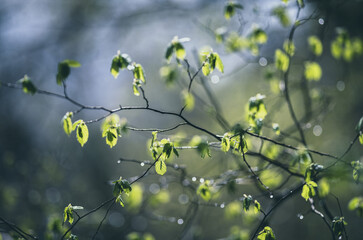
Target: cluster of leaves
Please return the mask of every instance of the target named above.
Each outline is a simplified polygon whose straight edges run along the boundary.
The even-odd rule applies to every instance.
[[[141,234],[136,232],[131,232],[133,233],[129,233],[126,238],[128,240],[155,240],[154,236],[152,234],[148,233]]]
[[[132,61],[129,55],[124,53],[122,55],[120,51],[116,52],[118,54],[113,57],[110,70],[115,79],[118,77],[120,69],[121,70],[126,69],[132,72],[134,77],[133,82],[133,89],[134,95],[138,96],[140,95],[139,88],[140,86],[141,88],[141,83],[146,83],[146,81],[144,71],[142,65],[138,63],[132,62]]]
[[[118,138],[122,136],[122,133],[126,133],[127,131],[127,120],[125,119],[120,119],[119,115],[113,114],[112,114],[105,119],[101,126],[102,136],[106,138],[106,144],[110,146],[110,148],[111,148],[117,144]]]
[[[257,96],[252,97],[249,99],[248,108],[248,122],[250,127],[254,133],[259,134],[260,134],[262,129],[263,123],[263,121],[267,114],[266,108],[263,100],[266,96],[259,94],[255,95]]]
[[[355,212],[359,215],[357,216],[363,217],[363,197],[354,197],[353,200],[352,198],[348,204],[348,209],[352,211],[357,211]]]
[[[66,222],[68,220],[69,223],[72,224],[74,220],[74,218],[73,211],[76,210],[80,210],[85,209],[81,206],[72,206],[72,204],[69,204],[69,205],[65,207],[64,212],[64,222]]]
[[[113,182],[114,186],[113,190],[113,194],[116,198],[116,203],[118,203],[123,207],[124,207],[124,203],[122,197],[121,198],[122,193],[125,193],[127,196],[132,190],[130,183],[125,179],[121,179],[123,178],[121,176],[120,179]]]
[[[228,152],[232,147],[233,152],[236,153],[241,153],[239,154],[247,153],[248,149],[247,141],[246,140],[244,135],[244,131],[241,125],[240,124],[236,124],[232,129],[232,131],[228,132],[225,133],[221,141],[221,150],[224,152]]]
[[[347,223],[344,219],[344,217],[335,217],[332,222],[332,227],[334,234],[340,238],[343,234],[345,230],[345,225],[347,225]]]
[[[167,167],[165,161],[171,157],[173,152],[179,158],[179,154],[173,142],[169,139],[163,138],[162,140],[158,141],[157,137],[157,133],[155,130],[153,133],[152,131],[152,136],[150,145],[149,149],[151,153],[152,156],[156,162],[155,165],[155,170],[159,175],[163,175],[167,172]]]
[[[71,112],[67,112],[64,116],[62,120],[63,124],[63,128],[65,132],[69,137],[71,133],[76,130],[77,141],[81,144],[82,148],[86,142],[87,142],[89,137],[89,133],[88,128],[86,124],[83,120],[78,120],[75,122],[73,124],[71,118],[73,117],[73,113]]]
[[[323,166],[313,163],[306,169],[305,176],[305,183],[302,190],[301,196],[307,201],[309,200],[307,199],[314,197],[316,194],[315,188],[319,187],[318,186],[318,185],[315,181],[311,180],[313,176],[315,176],[317,173],[322,171],[323,167]]]
[[[261,206],[260,204],[256,199],[254,200],[251,195],[248,195],[244,194],[243,203],[243,208],[246,213],[249,209],[252,203],[253,203],[254,209],[254,211],[256,214],[260,212],[261,210]]]
[[[206,180],[204,183],[200,184],[197,190],[197,194],[202,197],[203,200],[208,201],[211,199],[212,195],[211,188],[211,184],[209,180]]]
[[[258,233],[257,239],[260,240],[274,240],[276,239],[275,236],[274,232],[273,232],[271,227],[267,226],[266,225],[262,231]]]
[[[348,33],[345,29],[339,28],[337,28],[337,35],[335,39],[331,42],[331,52],[333,57],[337,59],[342,59],[347,62],[352,62],[353,58],[363,53],[363,43],[361,39],[357,38],[355,38],[351,39]]]
[[[68,60],[68,59],[63,61],[58,64],[58,71],[56,75],[56,81],[58,85],[62,85],[70,74],[71,72],[71,68],[77,68],[81,66],[82,65],[78,62],[74,60]]]

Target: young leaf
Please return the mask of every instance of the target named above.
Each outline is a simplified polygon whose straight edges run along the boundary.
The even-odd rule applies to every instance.
[[[62,62],[65,63],[70,67],[75,68],[81,67],[81,65],[78,61],[72,60],[67,60],[69,59],[65,60]]]
[[[84,144],[88,141],[89,133],[87,125],[83,122],[83,121],[77,125],[77,138],[78,142],[81,144],[82,148]]]
[[[254,211],[256,214],[260,212],[261,211],[261,207],[260,203],[256,200],[254,200]]]
[[[288,39],[284,41],[283,46],[284,51],[290,56],[293,56],[295,53],[295,46],[293,42],[294,41],[291,41]]]
[[[71,112],[67,112],[64,116],[62,120],[63,122],[63,128],[65,132],[69,137],[70,135],[73,130],[71,118],[73,115],[73,113]]]
[[[209,182],[207,179],[207,181],[203,183],[199,186],[197,190],[197,194],[201,196],[204,199],[202,200],[209,201],[211,198],[211,192],[209,186]]]
[[[185,56],[186,56],[186,52],[182,44],[181,45],[179,41],[178,43],[175,43],[175,50],[177,59],[182,60],[184,60]]]
[[[230,140],[232,139],[230,139],[232,136],[232,134],[227,132],[227,133],[224,134],[221,142],[221,150],[224,152],[228,152],[230,148]]]
[[[134,77],[134,79],[139,80],[140,80],[145,83],[145,77],[143,69],[141,65],[139,64],[135,64],[134,67],[133,71]]]
[[[190,111],[194,109],[195,102],[194,97],[191,93],[186,90],[184,90],[183,92],[182,90],[182,95],[184,103],[185,109],[185,110]]]
[[[281,6],[274,8],[272,11],[272,15],[276,16],[279,20],[282,26],[286,27],[290,25],[290,20],[286,12],[286,7],[282,6]]]
[[[21,82],[22,86],[23,92],[26,93],[33,95],[37,92],[37,89],[31,81],[29,77],[26,75],[25,74],[24,78],[20,79],[19,81]]]
[[[278,48],[275,52],[275,65],[277,69],[282,71],[285,72],[286,72],[289,66],[289,58],[284,52],[279,49]]]
[[[205,62],[202,68],[202,71],[205,76],[207,76],[211,73],[210,68],[210,66],[208,62]]]
[[[62,84],[66,79],[69,75],[71,71],[71,67],[76,68],[81,66],[82,65],[78,62],[73,60],[64,60],[58,64],[58,71],[56,77],[57,83],[58,85],[62,85]]]
[[[260,240],[274,240],[276,239],[274,234],[272,230],[269,226],[266,226],[262,231],[258,233],[257,239]]]
[[[253,200],[253,199],[251,195],[246,196],[248,195],[244,194],[243,204],[243,208],[246,213],[248,211],[251,204]]]
[[[219,55],[220,54],[214,53],[215,59],[215,66],[222,74],[224,71],[224,67]]]
[[[348,209],[351,211],[356,211],[359,217],[363,217],[363,197],[355,197],[352,199],[351,200],[348,205]]]
[[[170,44],[167,48],[165,55],[165,57],[168,63],[169,62],[170,62],[171,57],[175,48],[174,45],[175,44]]]
[[[280,133],[280,128],[278,123],[273,123],[272,125],[272,129],[273,129],[276,135],[280,135],[281,131]]]
[[[312,51],[315,56],[319,56],[321,55],[323,51],[323,47],[321,42],[319,38],[316,36],[311,36],[308,38],[308,42],[310,50]]]
[[[167,167],[164,161],[162,160],[158,160],[155,165],[155,169],[157,173],[157,174],[162,175],[164,175],[166,173],[167,169]]]
[[[74,220],[73,213],[73,208],[71,204],[69,204],[66,208],[65,206],[64,213],[64,222],[66,222],[68,220],[70,224],[72,224]]]
[[[334,217],[333,221],[332,222],[332,228],[335,235],[339,238],[343,235],[344,229],[345,228],[344,226],[348,224],[344,221],[344,217]]]
[[[317,81],[319,81],[322,76],[322,72],[321,68],[319,64],[315,62],[305,62],[305,70],[304,74],[306,79],[310,81],[312,80]]]
[[[313,198],[311,197],[315,196],[315,190],[314,188],[318,186],[314,181],[310,181],[306,183],[303,187],[301,195],[306,201],[310,198]]]
[[[103,132],[102,137],[105,137],[106,139],[106,145],[107,143],[110,147],[111,148],[117,144],[118,136],[119,135],[117,131],[117,128],[113,127],[110,128]]]
[[[224,9],[224,15],[225,19],[229,20],[230,18],[234,16],[236,8],[243,9],[243,6],[239,4],[232,1],[229,1],[226,5]]]

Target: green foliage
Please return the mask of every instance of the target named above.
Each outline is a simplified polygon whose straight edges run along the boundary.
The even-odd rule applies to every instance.
[[[266,107],[265,107],[263,99],[265,98],[265,96],[258,93],[256,96],[252,97],[249,99],[248,112],[248,119],[249,125],[254,133],[259,134],[260,134],[262,129],[263,123],[263,121],[267,114]]]
[[[26,75],[21,79],[19,81],[22,85],[23,92],[28,94],[33,95],[37,92],[37,88],[35,86],[31,81],[29,77]]]
[[[224,15],[225,19],[230,20],[228,19],[232,18],[235,14],[236,9],[243,9],[243,6],[240,4],[236,3],[232,1],[228,1],[230,2],[227,2],[225,7],[224,10]]]
[[[167,169],[167,167],[164,160],[158,160],[155,165],[155,169],[157,174],[162,175],[164,175],[166,173]]]
[[[318,187],[319,185],[318,190],[318,194],[320,198],[324,198],[325,197],[329,194],[330,190],[330,185],[326,178],[322,178],[319,182]]]
[[[202,71],[205,76],[207,76],[214,71],[215,68],[219,70],[222,74],[224,71],[224,67],[222,62],[220,58],[218,53],[212,51],[210,52],[203,52],[202,55],[203,64]]]
[[[259,176],[261,180],[265,185],[270,187],[271,188],[279,186],[283,179],[283,177],[280,172],[277,171],[272,169],[267,169],[263,171],[262,171],[260,175]]]
[[[204,183],[200,184],[197,190],[197,194],[202,197],[203,200],[208,201],[210,200],[212,195],[211,192],[209,184],[210,184],[209,180],[205,181]]]
[[[312,52],[315,56],[320,56],[322,54],[323,50],[323,46],[320,40],[317,36],[310,36],[308,39],[308,41],[309,47]]]
[[[190,41],[190,39],[188,38],[183,38],[179,39],[178,36],[174,36],[174,37],[168,46],[165,55],[165,57],[167,61],[169,63],[174,52],[178,61],[181,60],[184,60],[186,53],[184,46],[183,47],[182,43]]]
[[[293,56],[295,53],[295,46],[294,42],[289,40],[290,39],[288,39],[284,41],[283,46],[284,51],[290,56]]]
[[[58,85],[62,85],[62,83],[66,80],[69,75],[71,71],[71,68],[77,68],[81,66],[82,65],[78,62],[73,60],[64,60],[58,64],[58,71],[56,77],[56,81]]]
[[[113,190],[113,194],[116,198],[116,203],[118,203],[123,207],[124,207],[124,203],[122,197],[121,199],[121,194],[124,193],[127,195],[132,191],[132,189],[130,184],[126,179],[122,179],[122,177],[120,177],[120,179],[113,182],[114,186]]]
[[[110,146],[110,148],[111,148],[117,144],[118,138],[122,136],[122,133],[125,133],[127,130],[127,123],[126,119],[124,119],[120,120],[119,116],[115,114],[112,114],[105,119],[101,126],[102,136],[106,138],[106,144]]]
[[[321,68],[319,64],[315,62],[305,62],[304,67],[305,65],[305,70],[304,75],[307,80],[312,81],[318,81],[320,80],[322,76],[322,72]]]
[[[344,231],[345,231],[345,225],[347,225],[347,223],[348,222],[344,221],[344,217],[334,217],[333,221],[332,222],[332,227],[333,231],[336,236],[340,237],[342,236]]]
[[[310,182],[306,182],[303,187],[301,195],[306,201],[310,198],[314,197],[316,194],[315,189],[313,188],[318,187],[317,183],[316,183],[313,181],[308,181]]]
[[[356,212],[359,217],[363,217],[363,197],[354,197],[353,200],[352,198],[348,204],[348,209],[351,211],[356,211]]]
[[[353,169],[353,178],[354,180],[358,185],[359,181],[360,175],[363,170],[363,165],[358,159],[357,161],[353,161],[352,160],[351,165]]]
[[[345,29],[338,28],[337,30],[337,34],[336,38],[332,41],[331,46],[331,52],[333,57],[337,59],[342,59],[348,62],[352,62],[353,58],[363,53],[363,44],[361,39],[357,38],[351,39],[348,33]]]
[[[274,240],[276,239],[274,234],[272,228],[268,226],[267,227],[266,225],[262,231],[258,233],[257,239],[260,240]]]
[[[68,228],[63,224],[62,219],[58,218],[60,217],[55,217],[51,216],[48,220],[48,221],[45,233],[45,239],[48,240],[60,239],[62,235],[66,232]],[[70,233],[69,233],[65,236],[66,238],[70,237]],[[1,240],[1,237],[0,239]]]
[[[127,205],[128,209],[134,210],[138,210],[142,204],[143,200],[143,188],[141,184],[137,183],[136,183],[132,185],[132,190],[129,194],[125,201]]]
[[[356,127],[356,131],[358,132],[359,136],[359,140],[360,144],[362,144],[363,146],[363,117],[361,117]]]
[[[182,92],[182,97],[184,102],[185,110],[190,111],[192,111],[194,108],[195,104],[195,100],[193,94],[186,89],[183,91]]]
[[[143,235],[139,233],[135,232],[130,232],[132,233],[129,233],[126,237],[127,240],[155,240],[155,239],[152,234],[148,233],[144,233]]]
[[[260,204],[257,200],[253,200],[253,199],[251,195],[248,195],[244,194],[243,197],[244,195],[243,202],[243,208],[245,212],[248,212],[252,203],[253,203],[254,208],[253,206],[254,212],[255,214],[259,213],[261,210],[261,206]]]
[[[278,49],[276,49],[275,54],[275,65],[277,69],[282,71],[285,72],[286,72],[289,67],[289,63],[290,59],[289,59],[288,55],[285,54],[282,50]]]
[[[196,135],[196,136],[193,137],[189,144],[192,146],[196,146],[197,148],[197,150],[201,157],[204,158],[207,156],[211,157],[209,146],[209,145],[206,139]]]
[[[230,148],[231,137],[233,136],[232,133],[228,132],[224,134],[222,139],[221,142],[221,150],[224,152],[228,152]]]
[[[284,6],[278,6],[272,10],[272,15],[276,16],[279,20],[281,25],[284,27],[286,27],[290,25],[290,20],[286,12],[286,7]]]
[[[87,126],[83,120],[79,120],[74,123],[73,122],[72,130],[73,132],[76,128],[77,137],[77,141],[81,144],[82,148],[87,141],[88,141],[89,135],[88,127]]]
[[[67,112],[62,119],[63,124],[63,128],[65,132],[69,137],[70,135],[73,130],[71,118],[73,117],[73,113],[71,112]]]
[[[74,210],[81,210],[84,208],[81,206],[72,206],[70,203],[66,208],[65,206],[64,213],[64,222],[66,222],[68,220],[69,223],[72,224],[74,220],[73,211]]]
[[[143,68],[141,65],[142,64],[134,63],[133,63],[131,68],[133,72],[134,80],[134,81],[137,80],[141,81],[145,83],[145,76]]]
[[[176,81],[178,73],[176,68],[171,66],[164,66],[162,67],[161,67],[159,72],[162,79],[164,79],[165,82],[167,86],[169,86],[173,84]]]
[[[128,54],[121,54],[120,50],[119,52],[118,50],[117,55],[114,56],[112,60],[111,67],[110,71],[112,75],[113,75],[115,79],[118,77],[120,69],[126,69],[129,65],[131,63],[131,59]]]

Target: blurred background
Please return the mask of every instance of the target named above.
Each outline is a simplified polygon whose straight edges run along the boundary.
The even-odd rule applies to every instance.
[[[281,75],[273,71],[275,49],[281,48],[287,38],[297,10],[295,0],[286,4],[278,0],[238,1],[242,6],[229,21],[224,16],[225,1],[192,0],[122,1],[70,1],[34,1],[2,0],[0,4],[0,81],[15,83],[27,73],[37,88],[61,94],[64,89],[56,84],[57,64],[65,59],[74,59],[81,63],[83,67],[72,69],[67,84],[69,96],[84,104],[111,108],[144,105],[142,98],[134,96],[132,90],[132,74],[123,70],[116,80],[110,73],[111,60],[118,50],[129,55],[144,67],[147,82],[144,88],[151,107],[177,113],[183,105],[181,91],[186,88],[188,81],[184,64],[178,65],[173,58],[171,64],[177,76],[168,82],[160,73],[160,68],[166,65],[164,57],[167,46],[174,36],[189,37],[191,41],[183,44],[187,52],[187,58],[194,72],[200,63],[195,53],[206,45],[219,53],[224,64],[225,73],[214,72],[204,79],[197,78],[193,86],[196,105],[194,110],[184,114],[193,123],[220,135],[230,130],[216,121],[216,113],[222,115],[230,127],[237,123],[247,126],[246,108],[249,98],[259,93],[266,95],[267,123],[279,123],[281,130],[298,137],[282,94]],[[151,161],[147,143],[152,133],[130,131],[120,139],[115,147],[110,149],[101,135],[100,122],[88,125],[91,134],[88,142],[82,149],[78,143],[74,133],[69,137],[64,133],[61,121],[66,112],[78,110],[76,106],[64,100],[44,95],[28,95],[19,90],[0,87],[0,216],[43,239],[58,239],[62,221],[64,207],[70,203],[84,207],[86,212],[112,197],[112,187],[109,182],[120,177],[129,178],[142,174],[148,165],[118,160],[122,158]],[[210,150],[212,157],[203,159],[193,150],[180,150],[180,157],[170,161],[186,167],[187,175],[184,180],[193,187],[185,187],[180,181],[180,173],[170,168],[164,176],[158,176],[153,172],[134,186],[135,196],[126,201],[125,209],[116,204],[110,211],[96,239],[125,239],[129,233],[150,233],[157,239],[221,239],[240,234],[242,239],[253,232],[262,216],[242,212],[239,200],[244,194],[250,194],[260,201],[263,209],[267,209],[275,202],[260,190],[246,172],[235,175],[229,171],[237,168],[232,156],[215,149]],[[340,156],[356,136],[355,127],[363,113],[362,57],[356,56],[338,59],[333,57],[330,50],[331,44],[343,30],[351,38],[362,38],[363,1],[307,1],[299,19],[312,18],[297,29],[294,38],[296,48],[289,79],[292,101],[299,119],[302,119],[307,141],[310,148]],[[320,218],[310,212],[310,205],[297,193],[282,205],[268,220],[278,239],[331,239],[330,233]],[[327,179],[331,192],[340,199],[350,239],[359,239],[362,234],[362,220],[355,212],[347,209],[348,202],[354,197],[363,195],[362,186],[354,182],[350,167],[338,164]],[[130,126],[141,128],[170,128],[179,122],[177,118],[146,111],[126,111],[118,113],[121,118],[126,118]],[[80,222],[72,232],[82,239],[90,239],[108,208],[103,208]],[[234,46],[233,36],[248,37],[255,28],[263,29],[268,35],[267,43],[258,45],[257,51]],[[217,180],[222,173],[225,180],[231,177],[233,184],[224,183],[207,203],[193,191],[205,180]],[[304,61],[317,61],[321,66],[323,74],[320,81],[302,82]],[[159,138],[180,136],[187,142],[195,135],[204,134],[184,125],[171,132],[159,133]],[[276,168],[260,176],[274,189],[281,185],[288,176]],[[316,58],[309,50],[307,36],[316,35],[323,42],[323,54]],[[346,162],[362,160],[362,147],[357,142],[345,158]],[[75,119],[91,120],[103,116],[104,112],[83,110]],[[328,194],[325,202],[335,217],[340,215],[335,198]],[[280,194],[302,180],[293,177],[275,193]],[[315,157],[315,161],[324,165],[332,163],[331,159]],[[8,228],[0,223],[3,239],[9,239]],[[285,28],[283,17],[275,12],[280,7],[289,21]],[[260,141],[250,138],[251,149],[259,149]],[[301,145],[297,140],[287,138],[280,141],[297,146]],[[281,153],[282,160],[290,162],[293,154]],[[262,134],[275,138],[274,133],[267,126]],[[262,163],[250,157],[253,167],[259,167]],[[217,105],[209,98],[208,93],[212,94]],[[267,142],[263,151],[269,151]]]

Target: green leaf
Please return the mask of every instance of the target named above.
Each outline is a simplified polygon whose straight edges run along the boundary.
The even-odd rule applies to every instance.
[[[118,136],[119,135],[117,131],[117,128],[113,127],[110,127],[110,128],[103,132],[102,137],[105,137],[106,139],[106,145],[107,143],[110,147],[111,148],[117,144]]]
[[[315,196],[315,191],[314,187],[315,187],[319,186],[313,181],[310,181],[306,183],[303,187],[301,195],[306,201],[310,198],[313,198],[311,197]]]
[[[246,196],[248,195],[244,194],[243,204],[243,208],[246,213],[248,211],[251,204],[253,200],[253,199],[251,195]]]
[[[186,90],[182,91],[182,95],[184,103],[185,109],[185,110],[190,111],[194,109],[195,103],[194,96],[189,92],[185,89]]]
[[[222,74],[224,71],[224,67],[219,55],[220,54],[214,53],[215,59],[215,66]]]
[[[71,112],[67,112],[64,116],[62,120],[63,122],[63,128],[65,132],[69,137],[70,135],[73,130],[71,118],[73,115],[73,113]]]
[[[81,65],[78,61],[72,60],[67,60],[69,59],[63,61],[63,63],[65,63],[70,67],[76,68],[81,67]]]
[[[252,33],[251,32],[250,39],[251,41],[256,43],[259,44],[263,44],[267,42],[268,38],[268,37],[265,31],[264,31],[260,28],[255,28]]]
[[[356,211],[356,213],[357,213],[359,217],[363,217],[363,197],[354,197],[348,204],[348,209],[351,211]]]
[[[179,43],[175,43],[175,50],[177,59],[181,60],[185,60],[184,59],[186,55],[186,52],[183,46],[183,45],[178,42]]]
[[[231,2],[229,2],[225,7],[224,11],[224,15],[225,19],[229,20],[235,13],[235,9],[233,3]]]
[[[210,68],[210,66],[208,62],[205,62],[202,68],[202,71],[205,76],[207,76],[211,73]]]
[[[211,199],[211,192],[209,186],[209,182],[207,179],[207,181],[203,183],[199,186],[197,190],[197,194],[201,196],[203,200],[208,201]]]
[[[278,123],[273,123],[272,125],[272,129],[273,129],[276,135],[280,135],[281,131],[280,133],[280,128]]]
[[[291,41],[288,39],[284,41],[283,46],[284,51],[290,56],[293,56],[295,53],[295,46],[293,42],[294,41]]]
[[[128,54],[122,54],[120,53],[122,52],[118,51],[117,55],[114,56],[112,60],[111,67],[110,71],[112,75],[113,75],[115,79],[117,78],[119,74],[119,70],[122,69],[120,70],[127,68],[131,62],[131,59]]]
[[[88,141],[89,133],[87,125],[82,121],[79,125],[78,123],[77,130],[77,138],[78,142],[81,144],[82,148],[84,144]]]
[[[224,134],[221,142],[221,150],[224,152],[228,152],[230,148],[230,142],[232,135],[232,134],[228,132]]]
[[[359,181],[360,174],[363,169],[363,165],[358,159],[357,161],[353,161],[352,160],[351,165],[353,168],[353,178],[358,185]]]
[[[260,240],[274,240],[276,239],[274,234],[271,228],[272,227],[266,226],[262,231],[258,233],[257,239]]]
[[[272,10],[272,15],[276,16],[279,20],[282,26],[286,27],[290,25],[290,20],[286,12],[286,7],[284,6],[278,6]]]
[[[25,74],[24,78],[20,79],[19,81],[21,82],[23,91],[25,93],[33,95],[37,92],[37,88],[35,86],[31,81],[29,77],[26,75]]]
[[[256,214],[260,212],[261,211],[261,207],[260,203],[256,200],[254,200],[254,211]]]
[[[348,224],[344,221],[344,217],[334,217],[334,220],[332,222],[332,227],[334,234],[340,238],[343,234],[345,226],[344,228],[344,226]]]
[[[140,80],[145,83],[145,77],[143,69],[141,65],[139,64],[134,64],[133,75],[134,73],[134,79],[139,80]]]
[[[114,77],[116,80],[117,76],[118,78],[120,65],[119,62],[119,56],[115,56],[112,60],[111,67],[110,72],[111,70],[111,73]]]
[[[58,64],[58,71],[56,77],[57,83],[58,85],[62,85],[62,84],[66,79],[69,75],[71,71],[70,67],[76,68],[81,66],[79,62],[72,60],[64,60]]]
[[[162,175],[164,175],[166,172],[167,171],[167,167],[164,161],[162,160],[158,160],[155,165],[155,169],[157,174]]]
[[[66,240],[79,240],[78,236],[77,236],[73,234],[71,234],[69,238]]]
[[[362,132],[359,136],[359,141],[362,146],[363,144],[363,134]]]
[[[123,208],[124,207],[124,203],[122,198],[121,195],[121,194],[117,196],[115,202],[120,204]]]
[[[319,186],[318,191],[319,197],[323,198],[327,196],[329,194],[330,190],[330,186],[327,180],[325,179],[327,178],[324,178],[320,180],[318,186]]]
[[[175,48],[174,44],[169,44],[169,46],[167,48],[165,55],[166,60],[169,62],[170,62],[171,57]]]
[[[72,127],[72,131],[74,131],[78,125],[82,123],[84,121],[82,120],[77,120],[77,121],[73,123]]]
[[[278,48],[275,52],[275,65],[277,69],[282,71],[285,72],[286,72],[289,66],[289,58],[284,52],[279,49]]]
[[[65,206],[64,213],[64,222],[66,222],[68,220],[69,223],[72,224],[74,220],[73,211],[73,207],[70,203],[66,208]]]
[[[305,62],[305,70],[304,74],[306,79],[310,81],[312,80],[317,81],[319,81],[320,80],[322,76],[322,72],[321,68],[319,64],[315,62]]]
[[[322,54],[323,50],[323,46],[320,40],[317,36],[311,36],[308,38],[308,42],[310,50],[312,51],[315,56],[320,56]]]
[[[298,3],[300,8],[304,8],[305,6],[304,0],[297,0]]]

